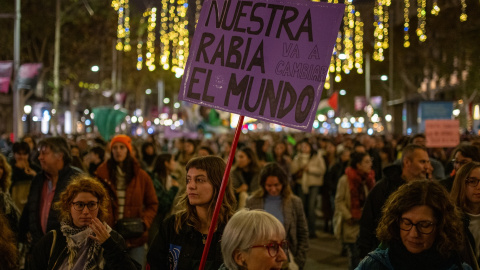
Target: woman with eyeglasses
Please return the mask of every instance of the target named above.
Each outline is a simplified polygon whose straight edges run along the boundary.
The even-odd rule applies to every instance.
[[[53,206],[60,212],[61,229],[48,232],[37,244],[34,248],[31,262],[29,265],[31,270],[42,269],[57,269],[61,270],[66,269],[126,269],[131,270],[140,268],[140,266],[128,256],[124,239],[116,232],[106,224],[105,219],[108,215],[109,196],[102,184],[95,179],[85,175],[82,175],[72,181],[60,197],[59,201]]]
[[[439,182],[446,187],[449,192],[453,189],[452,188],[456,173],[460,170],[461,167],[468,163],[473,161],[480,162],[480,153],[479,149],[475,146],[467,143],[462,143],[453,151],[452,160],[453,169],[449,176]]]
[[[457,173],[450,193],[453,200],[463,213],[464,231],[466,236],[464,243],[465,247],[461,257],[475,269],[479,269],[480,255],[480,184],[480,162],[469,162],[469,163],[461,167]]]
[[[382,211],[383,215],[376,230],[376,236],[381,242],[380,246],[366,256],[356,269],[360,270],[367,269],[431,269],[440,270],[471,269],[471,267],[464,263],[459,254],[463,240],[463,233],[461,215],[445,189],[435,181],[423,180],[418,180],[403,185],[389,197]]]
[[[225,229],[222,237],[221,246],[224,263],[219,270],[265,270],[282,269],[282,265],[287,261],[288,247],[288,243],[285,238],[285,230],[281,222],[274,216],[262,210],[252,210],[244,209],[237,212],[230,220]]]

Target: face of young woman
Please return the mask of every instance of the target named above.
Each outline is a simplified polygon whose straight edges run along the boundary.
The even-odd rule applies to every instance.
[[[239,151],[236,156],[236,163],[239,168],[244,168],[248,166],[248,165],[251,161],[248,157],[243,151]]]
[[[280,143],[275,146],[274,151],[276,155],[282,155],[286,150],[286,146],[282,143]]]
[[[472,161],[472,158],[470,158],[463,156],[461,152],[459,151],[455,154],[454,159],[455,159],[454,166],[456,172],[464,165]]]
[[[277,176],[269,176],[266,178],[265,185],[265,189],[270,196],[279,196],[281,193],[283,186],[280,182]]]
[[[360,172],[364,173],[368,173],[371,171],[372,167],[372,161],[370,156],[368,155],[366,155],[362,160],[361,162],[357,164],[357,168]]]
[[[172,157],[170,161],[166,161],[165,163],[165,167],[170,171],[176,170],[175,169],[176,165],[176,162],[173,156]]]
[[[195,149],[194,145],[188,142],[184,143],[184,150],[186,154],[194,154]]]
[[[98,214],[98,198],[92,194],[87,192],[79,192],[73,200],[70,208],[70,212],[72,217],[73,223],[76,227],[81,228],[87,226],[91,223],[93,219],[97,217]],[[75,209],[75,204],[81,204],[85,207],[81,211]],[[91,206],[91,208],[97,208],[94,210],[90,210],[88,206],[90,204],[94,204],[96,203],[97,205],[96,207]]]
[[[279,246],[278,251],[273,258],[266,247],[261,246],[259,247],[253,247],[246,251],[241,251],[240,257],[236,259],[237,264],[246,266],[246,269],[251,270],[281,270],[283,262],[287,260],[287,256],[284,250]],[[279,243],[283,240],[279,237],[275,237],[269,240],[256,243],[252,246],[267,245],[273,242]]]
[[[430,222],[435,224],[435,220],[433,210],[429,206],[423,205],[414,207],[402,214],[402,220],[404,220],[409,224],[418,224],[415,226],[411,226],[410,230],[404,230],[400,229],[400,235],[402,242],[406,248],[410,253],[419,253],[423,251],[427,250],[431,248],[435,240],[436,236],[435,227],[432,232],[428,234],[421,233],[417,227],[421,227],[420,222]]]
[[[214,190],[205,170],[194,168],[190,168],[187,173],[186,181],[186,185],[188,198],[190,205],[197,206],[204,206],[208,207],[212,199]]]
[[[472,206],[479,206],[480,204],[480,183],[479,185],[477,181],[477,186],[472,186],[466,183],[465,184],[465,192],[467,200],[467,204],[471,205]],[[476,168],[471,171],[471,172],[467,180],[465,181],[469,181],[474,184],[476,180],[480,180],[480,168]]]
[[[128,149],[126,145],[120,142],[117,142],[112,145],[112,151],[113,157],[116,162],[122,162],[126,159],[128,151]]]
[[[301,152],[305,154],[310,154],[311,150],[311,148],[309,144],[307,143],[302,143],[301,148]]]

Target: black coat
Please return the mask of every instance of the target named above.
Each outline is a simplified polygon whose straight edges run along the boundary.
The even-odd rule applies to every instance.
[[[397,165],[391,165],[384,168],[383,172],[384,176],[374,187],[369,193],[366,200],[360,221],[360,232],[357,241],[358,254],[360,259],[366,256],[371,251],[375,250],[380,243],[375,235],[378,224],[382,214],[381,211],[385,203],[389,196],[406,182],[401,178],[402,172],[401,166]]]
[[[32,246],[34,246],[44,235],[41,225],[40,216],[40,211],[39,207],[41,204],[42,189],[45,181],[48,181],[44,171],[38,174],[37,174],[33,180],[31,185],[27,203],[24,208],[20,221],[20,236],[19,240],[22,242],[26,242],[27,237],[26,236],[29,231],[32,238]],[[58,217],[58,211],[53,209],[53,203],[59,200],[59,196],[67,187],[73,177],[81,173],[78,169],[72,167],[67,165],[63,169],[59,171],[58,180],[52,202],[52,206],[49,213],[46,230],[47,232],[51,230],[60,229],[60,223]]]
[[[68,260],[68,252],[66,238],[60,230],[56,230],[56,240],[52,251],[53,237],[53,232],[51,231],[46,234],[37,244],[34,249],[32,255],[32,260],[29,266],[29,270],[56,270],[62,265],[65,260]],[[126,247],[124,239],[115,231],[110,231],[110,237],[101,246],[103,249],[103,257],[105,260],[105,270],[132,270],[141,269],[141,265],[131,259],[126,251]]]
[[[158,233],[152,243],[147,255],[147,260],[151,270],[157,270],[174,269],[172,265],[176,264],[176,270],[187,270],[198,269],[203,252],[204,246],[202,242],[202,234],[184,222],[180,231],[177,235],[174,228],[175,222],[175,216],[172,216],[165,220],[160,228]],[[223,262],[221,250],[221,238],[225,225],[218,225],[217,230],[214,234],[213,237],[205,266],[205,270],[217,270]]]

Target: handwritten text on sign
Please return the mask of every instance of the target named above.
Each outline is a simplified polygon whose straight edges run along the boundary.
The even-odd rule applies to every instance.
[[[344,5],[292,0],[227,1],[223,0],[206,0],[202,8],[186,67],[178,99],[300,129],[307,131],[311,129],[323,87],[336,37],[344,11]]]
[[[456,147],[460,143],[459,122],[458,120],[425,120],[425,124],[426,146],[433,148],[440,147]]]

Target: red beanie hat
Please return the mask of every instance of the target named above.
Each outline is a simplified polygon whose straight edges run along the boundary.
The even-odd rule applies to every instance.
[[[125,144],[129,151],[132,153],[131,138],[125,135],[117,135],[113,138],[112,139],[110,144],[110,148],[112,148],[113,144],[119,142]]]

